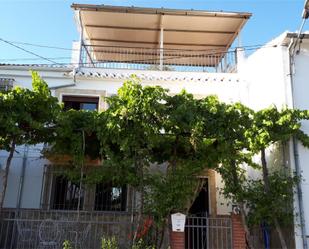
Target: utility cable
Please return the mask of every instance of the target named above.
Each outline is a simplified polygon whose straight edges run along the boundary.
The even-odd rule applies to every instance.
[[[15,41],[11,41],[5,40],[8,42],[9,42],[13,44],[19,44],[23,45],[30,46],[45,48],[55,49],[71,51],[79,51],[79,49],[76,49],[61,47],[51,45],[39,44],[31,43],[27,42]],[[127,48],[136,49],[136,47],[120,46],[116,46],[96,45],[84,45],[87,47],[104,47],[109,48],[107,47],[114,48]],[[256,44],[254,45],[249,45],[238,47],[239,46],[233,47],[230,49],[245,48],[259,48],[265,46],[262,44]],[[222,48],[218,48],[216,49],[204,49],[199,50],[185,49],[180,49],[183,51],[212,51],[221,49]],[[153,48],[142,47],[138,47],[141,49],[151,49]],[[171,50],[172,51],[174,49],[164,49],[167,51]],[[93,50],[92,52],[97,52],[97,50]]]
[[[71,59],[68,57],[63,57],[51,58],[43,57],[34,53],[30,51],[26,51],[29,52],[35,55],[40,58],[33,58],[33,60],[34,60],[43,59],[53,63],[46,64],[42,63],[27,63],[30,64],[41,66],[47,65],[51,66],[56,65],[62,66],[60,65],[68,65],[66,66],[73,65],[82,65],[86,66],[95,64],[106,63],[110,63],[107,61],[97,61],[93,63],[65,63],[57,62],[54,60]],[[278,45],[268,45],[264,46],[258,45],[253,45],[251,46],[247,46],[243,47],[244,52],[245,51],[250,51],[260,49],[268,48],[272,47],[276,47]],[[215,56],[219,57],[223,55],[222,54],[226,55],[228,54],[235,53],[234,49],[233,51],[221,52],[213,51],[212,53],[208,53],[205,55],[210,56]],[[189,56],[183,55],[176,55],[172,56],[169,56],[162,59],[166,61],[173,59],[179,59],[186,58]],[[146,60],[128,60],[123,62],[121,61],[112,62],[114,63],[127,63],[125,64],[136,63],[141,64]],[[21,58],[15,58],[11,59],[1,59],[4,61],[9,61],[28,60],[28,57],[27,59]],[[95,52],[100,53],[111,53],[114,51],[108,50],[95,50]],[[157,58],[150,58],[146,61],[157,61]],[[0,38],[3,41],[10,44],[11,43],[11,42],[4,40]],[[26,50],[13,44],[10,45],[12,45],[17,47],[23,50]],[[199,55],[194,55],[191,57],[199,57]],[[195,50],[195,52],[202,51],[199,50]],[[29,60],[32,60],[32,59],[29,58]],[[204,52],[206,52],[205,49]]]
[[[62,47],[55,46],[49,45],[38,44],[25,42],[15,41],[8,41],[14,44],[18,44],[23,45],[37,47],[45,48],[56,49],[60,50],[75,51],[79,51],[79,49],[66,48]]]
[[[10,45],[23,51],[33,55],[47,61],[54,63],[54,64],[58,64],[58,63],[45,57],[44,57],[33,52],[23,48],[12,43],[1,38],[0,39],[1,41]]]
[[[12,58],[4,59],[6,58],[1,59],[0,57],[0,61],[22,61],[37,60],[41,60],[41,58]],[[71,57],[54,57],[50,58],[46,57],[46,59],[55,60],[60,60],[71,59]]]

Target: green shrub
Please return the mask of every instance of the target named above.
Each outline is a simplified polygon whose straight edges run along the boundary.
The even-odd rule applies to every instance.
[[[115,237],[111,237],[113,238],[102,238],[102,245],[101,249],[119,249],[119,247]],[[138,242],[134,244],[131,249],[155,249],[155,246],[152,246],[146,245],[146,243],[141,239],[137,241]],[[66,247],[65,249],[67,249]]]
[[[119,247],[115,237],[111,237],[113,238],[102,238],[102,244],[101,249],[119,249]]]
[[[63,242],[63,249],[72,249],[72,247],[70,241],[66,240]]]
[[[132,249],[155,249],[155,246],[146,245],[143,240],[144,239],[140,239],[139,241],[138,239],[138,242],[132,246]]]

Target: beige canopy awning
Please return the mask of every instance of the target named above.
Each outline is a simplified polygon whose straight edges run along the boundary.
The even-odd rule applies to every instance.
[[[164,64],[171,65],[187,65],[190,63],[200,65],[210,65],[215,66],[231,45],[243,26],[250,17],[251,13],[219,12],[215,12],[188,10],[184,10],[126,7],[121,7],[100,5],[72,4],[72,8],[76,11],[76,19],[79,26],[83,33],[84,44],[91,46],[92,50],[92,57],[97,61],[134,62],[149,63],[154,62],[164,57]],[[216,59],[207,59],[207,54],[216,55]],[[125,54],[125,56],[118,55]]]

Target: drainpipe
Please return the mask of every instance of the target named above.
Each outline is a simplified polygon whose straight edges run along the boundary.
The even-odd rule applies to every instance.
[[[28,153],[29,150],[28,145],[25,145],[24,147],[24,151],[22,165],[21,173],[20,177],[19,186],[18,197],[16,206],[18,210],[20,209],[21,205],[22,198],[23,194],[24,183],[26,167],[27,163]]]
[[[306,226],[304,214],[304,208],[302,190],[301,184],[302,183],[298,182],[296,187],[298,200],[299,212],[299,216],[301,228],[301,238],[302,236],[303,249],[308,249],[308,246],[306,236],[307,232],[306,231]],[[294,39],[292,38],[290,43],[288,47],[289,57],[289,70],[290,82],[291,100],[291,104],[293,109],[295,107],[294,92],[294,80],[293,76],[294,72],[293,71],[294,59],[295,53],[294,53],[296,45],[294,43]],[[299,154],[298,150],[297,141],[295,137],[294,136],[292,140],[293,148],[294,159],[295,169],[295,173],[297,177],[300,177],[301,175],[300,171]]]

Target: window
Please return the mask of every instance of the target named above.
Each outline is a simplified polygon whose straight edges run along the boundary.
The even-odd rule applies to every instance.
[[[76,96],[64,96],[62,97],[62,101],[64,104],[64,109],[67,110],[71,109],[80,110],[96,110],[98,109],[99,97],[94,97]]]
[[[8,91],[12,89],[13,87],[13,85],[14,79],[6,78],[0,78],[0,91]]]
[[[101,183],[96,185],[95,201],[95,205],[94,209],[100,211],[125,211],[126,209],[126,202],[127,190],[126,186],[118,187],[120,186],[115,186],[114,187],[112,183]]]
[[[79,196],[80,198],[80,209],[84,208],[83,207],[84,197],[84,189],[80,190],[80,186],[79,183],[75,183],[69,180],[64,176],[54,176],[53,187],[52,199],[51,208],[54,209],[73,210],[77,210],[78,208]]]

